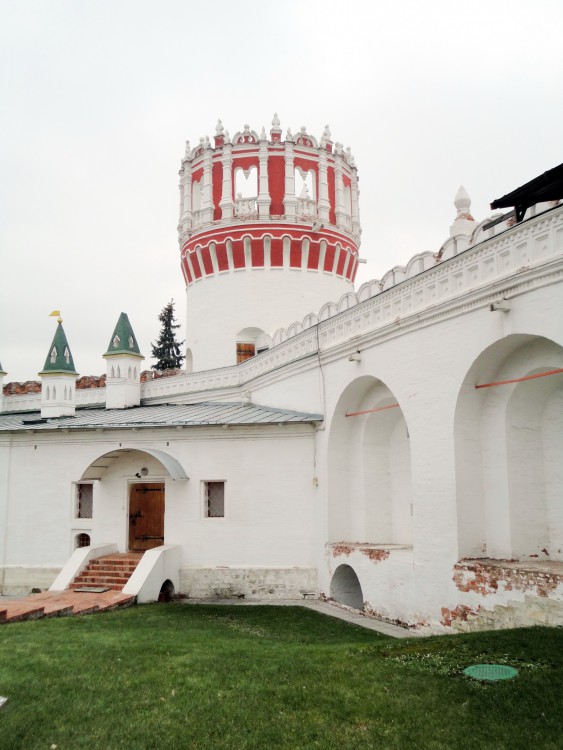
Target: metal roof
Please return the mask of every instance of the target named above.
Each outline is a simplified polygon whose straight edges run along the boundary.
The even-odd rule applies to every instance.
[[[151,427],[186,426],[275,424],[284,423],[312,423],[324,421],[322,415],[298,412],[248,404],[222,402],[203,402],[195,404],[170,404],[134,407],[125,409],[79,409],[74,416],[42,419],[39,412],[7,414],[0,414],[0,431],[24,431],[106,429],[119,429]]]
[[[539,202],[560,200],[563,196],[563,163],[537,177],[500,198],[495,200],[490,204],[492,209],[515,207],[517,223],[523,220],[527,208]]]

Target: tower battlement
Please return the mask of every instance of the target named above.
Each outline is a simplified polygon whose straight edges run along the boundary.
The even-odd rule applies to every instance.
[[[219,120],[213,141],[205,136],[194,149],[187,141],[180,172],[180,218],[178,228],[182,270],[187,289],[187,367],[199,370],[233,364],[268,347],[274,331],[352,290],[359,262],[360,230],[358,176],[352,152],[333,140],[327,125],[319,141],[303,127],[294,135],[289,128],[283,138],[277,113],[268,134],[263,126],[260,134],[246,125],[231,138]]]
[[[203,277],[231,269],[275,267],[301,268],[332,273],[353,282],[356,274],[361,230],[359,220],[357,171],[351,151],[332,141],[328,125],[319,141],[303,127],[294,136],[289,129],[283,139],[279,119],[275,114],[269,135],[263,127],[260,135],[247,125],[231,138],[219,120],[213,144],[207,136],[194,148],[187,144],[180,172],[180,219],[178,228],[183,272],[187,286]]]

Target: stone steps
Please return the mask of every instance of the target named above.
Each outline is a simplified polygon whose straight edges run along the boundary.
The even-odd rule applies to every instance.
[[[115,591],[121,591],[135,570],[142,556],[141,554],[124,553],[106,556],[92,560],[88,565],[74,580],[70,586],[71,589],[90,587],[108,588]]]
[[[123,594],[122,590],[136,568],[143,554],[125,553],[111,555],[93,560],[74,580],[66,591],[58,592],[45,592],[18,599],[11,600],[0,606],[0,624],[49,617],[89,614],[129,606],[134,603],[135,597]],[[75,590],[83,587],[110,589],[102,592],[80,592]]]
[[[88,614],[96,612],[106,611],[129,606],[134,603],[135,597],[113,591],[109,591],[101,593],[81,593],[70,590],[60,592],[45,592],[9,601],[2,605],[0,612],[0,623],[9,623],[51,617]]]

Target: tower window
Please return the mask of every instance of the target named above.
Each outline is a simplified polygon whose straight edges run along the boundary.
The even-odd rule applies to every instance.
[[[56,347],[53,347],[53,348],[50,355],[50,363],[54,364],[56,362],[57,352]]]
[[[251,343],[245,343],[237,342],[236,349],[237,361],[237,365],[255,356],[256,352],[255,344]]]
[[[113,346],[114,348],[118,348],[121,342],[120,337],[116,334],[113,339]]]
[[[204,481],[204,513],[206,518],[217,518],[224,517],[224,495],[225,481]]]

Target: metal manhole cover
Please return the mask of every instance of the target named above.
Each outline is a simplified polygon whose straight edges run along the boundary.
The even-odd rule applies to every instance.
[[[463,671],[465,674],[474,679],[482,681],[492,681],[512,679],[517,676],[518,670],[513,667],[495,664],[479,664],[467,667]]]

